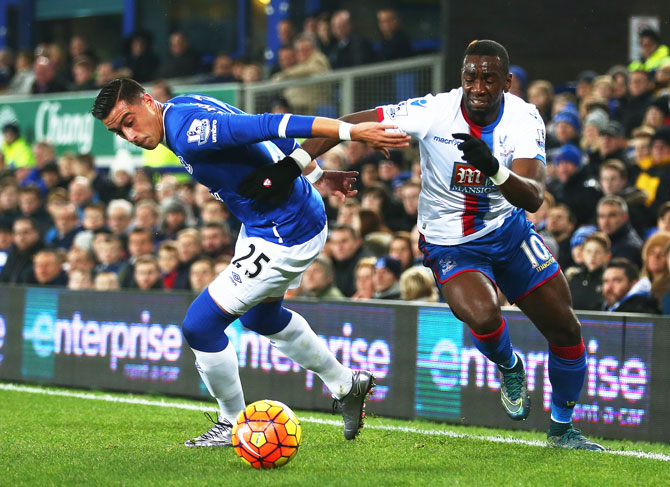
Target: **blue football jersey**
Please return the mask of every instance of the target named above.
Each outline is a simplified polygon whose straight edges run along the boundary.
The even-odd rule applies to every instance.
[[[164,142],[178,157],[180,162],[193,178],[209,188],[215,198],[226,203],[229,209],[244,225],[248,236],[257,237],[289,247],[309,240],[323,230],[326,223],[325,209],[320,195],[304,177],[300,176],[294,181],[291,196],[286,202],[278,206],[273,206],[243,197],[236,190],[242,179],[257,168],[278,161],[299,146],[294,139],[280,137],[310,137],[313,118],[293,115],[273,114],[249,115],[230,105],[205,95],[192,94],[173,98],[162,107],[165,132]]]

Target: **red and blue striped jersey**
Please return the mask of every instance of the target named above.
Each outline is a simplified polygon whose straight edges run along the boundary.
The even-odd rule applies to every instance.
[[[419,142],[421,158],[422,184],[418,207],[418,229],[430,244],[451,245],[470,241],[487,234],[499,227],[516,207],[507,201],[492,181],[462,159],[462,153],[456,146],[462,141],[454,138],[452,134],[465,132],[484,140],[500,163],[510,168],[514,159],[537,159],[545,163],[545,127],[536,107],[509,93],[505,93],[498,118],[490,125],[481,127],[469,120],[462,106],[463,91],[459,88],[446,93],[407,100],[398,104],[377,107],[378,121],[395,124],[403,131],[417,138]]]

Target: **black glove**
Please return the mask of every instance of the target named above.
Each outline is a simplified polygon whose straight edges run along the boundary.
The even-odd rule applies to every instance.
[[[238,187],[238,193],[247,198],[253,199],[257,201],[276,205],[286,201],[290,196],[293,186],[293,182],[302,172],[300,168],[294,159],[290,157],[286,157],[276,163],[263,166],[257,169],[245,177],[240,183]]]
[[[456,147],[464,153],[463,159],[488,177],[493,176],[498,172],[499,167],[499,163],[490,150],[488,146],[483,140],[464,133],[451,134],[455,138],[464,140]]]

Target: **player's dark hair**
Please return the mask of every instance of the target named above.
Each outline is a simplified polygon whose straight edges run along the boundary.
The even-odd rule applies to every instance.
[[[137,82],[131,79],[116,79],[105,84],[99,93],[94,102],[93,108],[91,113],[97,119],[102,120],[106,118],[118,101],[124,101],[130,104],[137,103],[142,96],[146,93],[145,89]]]
[[[489,56],[498,57],[501,62],[501,67],[506,75],[509,71],[509,56],[507,51],[504,46],[493,40],[474,40],[467,47],[464,54],[464,58],[469,55],[480,56]]]

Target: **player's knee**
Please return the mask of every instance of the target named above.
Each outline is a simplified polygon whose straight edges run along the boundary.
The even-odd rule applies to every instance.
[[[486,306],[482,307],[478,307],[475,309],[471,309],[466,319],[461,318],[477,334],[485,334],[492,333],[500,327],[502,320],[502,316],[500,308],[496,306]]]
[[[189,346],[194,349],[205,352],[217,352],[222,350],[228,345],[228,339],[225,333],[226,328],[236,317],[227,315],[220,310],[209,294],[206,288],[192,303],[187,312],[182,324],[182,332]]]
[[[576,319],[564,319],[553,329],[549,338],[549,342],[553,345],[558,346],[570,346],[579,343],[581,340],[581,327],[579,323]]]
[[[256,305],[245,313],[240,319],[245,327],[262,335],[272,335],[280,332],[287,326],[291,318],[291,312],[285,308],[282,307],[283,299],[282,300],[263,302]]]

